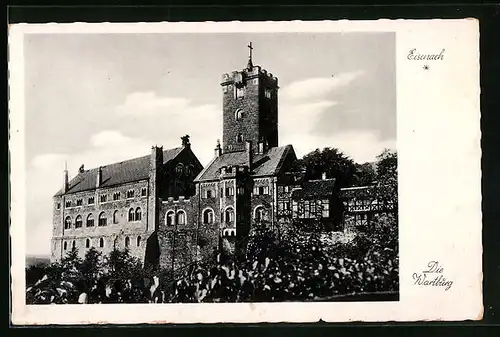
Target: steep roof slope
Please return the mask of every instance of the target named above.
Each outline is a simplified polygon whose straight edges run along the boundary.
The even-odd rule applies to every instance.
[[[140,180],[148,179],[149,175],[150,161],[150,155],[144,156],[116,163],[114,163],[101,167],[102,173],[102,183],[101,187],[107,187]],[[98,168],[93,168],[80,173],[69,182],[68,190],[66,194],[95,189],[96,184]],[[163,151],[163,162],[164,164],[178,156],[184,148],[179,146],[178,148],[168,149]],[[62,190],[59,190],[56,194],[56,196],[64,194]]]

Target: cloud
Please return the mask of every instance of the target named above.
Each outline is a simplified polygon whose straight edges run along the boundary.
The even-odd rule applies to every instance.
[[[189,100],[184,98],[174,97],[158,97],[155,92],[134,92],[128,95],[127,95],[123,104],[117,107],[117,110],[121,113],[133,115],[146,115],[164,112],[174,112],[186,109],[189,104]]]
[[[84,151],[73,153],[46,153],[35,156],[31,161],[27,171],[27,186],[29,186],[29,193],[27,193],[29,231],[33,231],[37,236],[27,235],[27,254],[50,254],[48,243],[52,232],[52,196],[62,187],[64,163],[67,162],[70,179],[75,176],[80,165],[84,164],[87,168],[91,168],[148,154],[153,142],[147,139],[129,137],[116,130],[105,130],[92,135],[89,140],[89,147]]]
[[[120,129],[132,135],[140,135],[146,133],[152,140],[166,148],[176,147],[180,145],[180,136],[190,135],[193,150],[203,164],[208,163],[212,157],[216,139],[221,138],[222,109],[215,104],[194,104],[191,100],[180,97],[169,97],[161,96],[154,92],[135,92],[126,96],[125,101],[114,110],[121,123]],[[108,136],[116,138],[113,134]]]
[[[342,73],[331,77],[325,77],[311,78],[299,81],[293,82],[282,89],[281,94],[284,100],[308,100],[322,97],[335,90],[348,85],[359,77],[363,75],[363,71],[358,71]]]

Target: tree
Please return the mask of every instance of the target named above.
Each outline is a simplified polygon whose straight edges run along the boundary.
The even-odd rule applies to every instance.
[[[368,163],[360,164],[355,164],[356,170],[355,175],[354,173],[353,185],[358,186],[365,186],[370,185],[375,181],[376,181],[377,176],[376,175],[376,171],[373,163],[366,162]]]
[[[318,149],[307,154],[299,161],[299,165],[301,165],[305,171],[305,180],[321,179],[323,173],[325,173],[328,178],[336,178],[340,186],[348,186],[352,184],[356,169],[354,161],[339,150],[335,148],[326,147],[321,151]]]
[[[397,215],[398,205],[398,185],[397,152],[387,149],[385,149],[381,154],[377,156],[376,170],[377,182],[377,200],[387,205],[391,205],[396,213]],[[397,222],[397,216],[396,218],[396,224]]]

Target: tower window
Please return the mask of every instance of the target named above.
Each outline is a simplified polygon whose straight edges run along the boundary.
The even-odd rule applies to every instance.
[[[99,240],[99,247],[102,247],[100,248],[104,247],[104,240],[105,239],[101,238]]]
[[[235,118],[237,121],[242,119],[243,117],[243,113],[242,109],[237,109],[235,112]]]
[[[228,88],[225,84],[223,87],[223,93],[227,93],[228,92]]]
[[[61,204],[59,202],[56,204],[56,208],[59,210],[61,208]]]
[[[242,143],[243,141],[243,137],[241,133],[237,135],[237,141],[238,143]]]
[[[139,247],[141,243],[141,236],[138,236],[137,239],[137,247]]]
[[[233,222],[234,220],[234,210],[231,208],[227,208],[225,212],[225,219],[226,223]]]
[[[90,239],[87,238],[86,241],[86,248],[90,248]]]
[[[186,214],[183,210],[179,210],[177,214],[177,224],[181,225],[185,225],[186,223]]]
[[[266,88],[264,93],[266,98],[270,99],[272,97],[272,93],[271,89],[267,88]]]
[[[127,237],[125,239],[125,247],[129,247],[130,245],[130,239],[131,238]]]
[[[141,196],[147,196],[147,187],[146,189],[145,187],[141,189]]]
[[[236,87],[235,92],[235,98],[240,98],[244,97],[245,93],[243,86],[242,88],[240,88]]]
[[[67,250],[67,242],[64,242],[63,247],[64,250]]]

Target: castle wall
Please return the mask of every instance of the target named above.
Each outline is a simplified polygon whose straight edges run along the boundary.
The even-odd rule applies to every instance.
[[[114,248],[125,249],[125,237],[129,238],[129,248],[132,255],[144,261],[146,241],[154,230],[154,225],[148,223],[149,194],[149,180],[145,180],[118,186],[75,193],[54,198],[53,234],[51,251],[53,260],[58,261],[72,249],[73,241],[82,259],[91,246],[104,254],[108,254]],[[137,221],[129,221],[128,215],[130,209],[134,209],[134,215],[138,207],[141,211],[141,219]],[[104,212],[108,223],[104,226],[99,226],[99,215]],[[87,227],[87,219],[90,213],[93,217],[94,223],[92,227]],[[79,229],[75,227],[76,216],[81,216],[82,225]],[[65,220],[68,216],[71,220],[71,227],[65,230]],[[127,193],[130,189],[134,191],[134,197],[127,199]],[[113,194],[120,192],[120,200],[113,200]],[[100,195],[107,195],[107,202],[101,202]],[[88,199],[94,196],[94,204],[88,204]],[[76,201],[82,198],[82,206],[76,206]],[[90,239],[90,247],[86,246],[86,239]],[[71,207],[66,207],[65,202],[71,202]],[[146,195],[141,195],[142,190],[146,188]],[[100,248],[100,238],[105,244]],[[60,209],[57,209],[57,203],[60,203]],[[137,240],[140,235],[139,246]],[[66,242],[66,249],[63,248]]]

